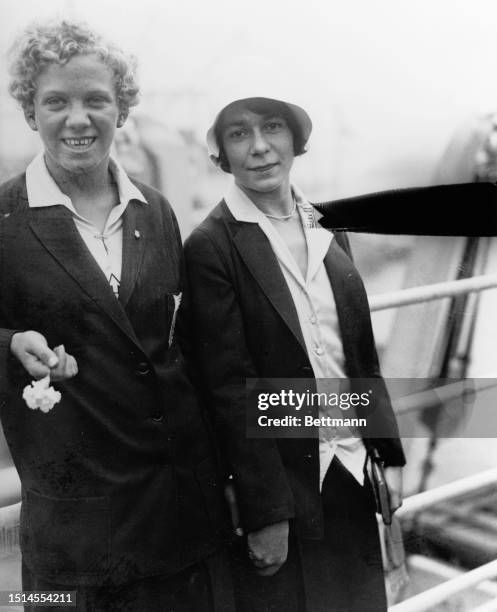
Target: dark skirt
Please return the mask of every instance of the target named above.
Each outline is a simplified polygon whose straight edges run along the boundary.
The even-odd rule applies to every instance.
[[[247,556],[246,548],[239,546],[233,553],[233,576],[237,612],[385,612],[387,608],[381,555],[373,492],[367,477],[364,486],[360,485],[335,456],[323,483],[322,498],[325,527],[325,538],[321,541],[299,540],[292,533],[290,540],[288,560],[274,577],[261,577],[256,574]]]

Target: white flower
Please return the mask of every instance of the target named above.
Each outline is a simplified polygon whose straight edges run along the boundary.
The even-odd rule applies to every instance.
[[[39,408],[44,413],[48,413],[56,403],[60,402],[61,398],[61,393],[55,390],[50,384],[50,377],[47,375],[46,377],[37,381],[33,381],[24,388],[22,396],[29,408],[34,410]]]

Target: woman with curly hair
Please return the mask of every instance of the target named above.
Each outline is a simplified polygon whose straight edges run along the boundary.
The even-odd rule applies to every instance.
[[[211,610],[215,604],[210,574],[220,568],[217,550],[224,536],[225,514],[219,490],[212,446],[174,334],[175,319],[181,299],[181,245],[175,217],[167,201],[156,190],[131,180],[109,153],[116,129],[123,125],[138,96],[133,62],[84,26],[63,22],[31,28],[20,38],[13,50],[11,93],[20,104],[29,127],[39,133],[44,149],[29,165],[25,173],[0,186],[0,412],[6,437],[22,483],[21,543],[24,591],[76,591],[77,610]],[[32,390],[42,386],[42,394],[59,402],[52,405]],[[23,389],[33,378],[37,382],[25,392],[28,406],[22,400]],[[48,393],[51,381],[59,393]]]

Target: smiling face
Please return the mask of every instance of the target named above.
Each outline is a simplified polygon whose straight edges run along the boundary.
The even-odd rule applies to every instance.
[[[236,183],[249,197],[262,193],[287,193],[289,189],[289,175],[294,159],[293,135],[285,119],[278,113],[265,112],[261,115],[248,109],[246,103],[242,101],[233,104],[224,110],[219,131],[223,149]]]
[[[31,128],[38,131],[45,147],[45,157],[47,165],[54,178],[65,174],[88,173],[100,168],[107,169],[109,154],[116,127],[120,127],[126,118],[120,115],[112,72],[96,55],[82,55],[74,57],[64,65],[50,64],[38,77],[37,88],[32,109],[26,111],[26,119]]]

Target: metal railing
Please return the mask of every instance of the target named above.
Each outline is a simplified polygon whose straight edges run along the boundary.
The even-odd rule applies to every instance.
[[[0,470],[0,508],[11,505],[18,502],[20,499],[20,494],[21,486],[19,477],[16,469],[13,465]]]
[[[437,605],[445,601],[450,597],[478,584],[485,580],[497,577],[497,559],[477,568],[425,591],[389,608],[389,612],[426,612],[432,610]]]
[[[497,275],[483,275],[466,279],[451,281],[407,289],[371,297],[370,308],[372,312],[398,307],[421,303],[438,299],[497,288]],[[486,580],[497,577],[497,559],[425,591],[389,608],[389,612],[427,612],[451,597],[479,584]],[[412,496],[404,500],[403,506],[397,511],[398,518],[404,518],[440,502],[477,492],[497,483],[497,467]],[[436,394],[432,390],[419,392],[396,401],[396,414],[420,410],[460,396],[467,390],[463,380],[436,389]],[[497,386],[497,377],[494,375],[478,379],[476,386],[472,391],[479,391]],[[497,598],[479,607],[472,612],[497,612]]]
[[[497,483],[497,468],[493,468],[452,482],[411,496],[405,499],[401,507],[396,513],[397,517],[401,519],[432,506],[437,503],[457,498],[470,493],[476,493],[487,488],[492,485]]]
[[[457,381],[446,385],[431,389],[417,392],[407,396],[395,399],[393,402],[394,410],[397,415],[418,411],[428,408],[438,406],[442,403],[448,402],[462,396],[468,392],[475,393],[497,387],[497,373],[495,372],[472,380],[472,384],[469,388],[465,380]]]
[[[464,279],[444,282],[417,287],[376,295],[369,298],[370,311],[379,311],[391,308],[404,306],[426,302],[448,297],[475,292],[479,292],[497,287],[497,275],[482,275]]]

